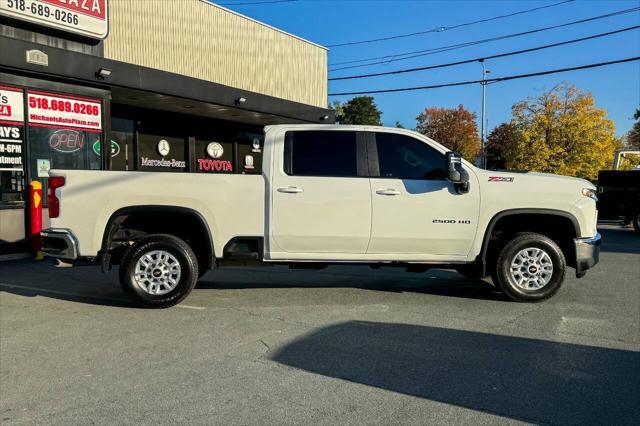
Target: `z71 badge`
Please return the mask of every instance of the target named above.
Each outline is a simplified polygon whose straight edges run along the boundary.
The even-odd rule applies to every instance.
[[[490,176],[488,179],[489,182],[513,182],[515,178],[511,177],[506,177],[494,176]]]

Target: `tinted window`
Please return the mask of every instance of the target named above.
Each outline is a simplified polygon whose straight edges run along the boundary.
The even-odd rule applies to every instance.
[[[139,170],[146,171],[159,171],[182,172],[186,171],[185,148],[186,147],[185,138],[172,137],[160,135],[140,133],[138,138],[139,162]]]
[[[111,170],[135,170],[134,155],[134,146],[135,124],[133,120],[112,117],[111,148]]]
[[[102,134],[70,128],[51,128],[30,126],[29,131],[29,163],[32,179],[39,179],[42,184],[43,194],[46,194],[48,173],[49,169],[84,170],[97,170],[101,168],[100,146],[102,139]],[[44,208],[48,206],[46,195],[43,199]]]
[[[285,162],[286,172],[291,175],[302,176],[323,176],[346,177],[357,176],[357,156],[356,133],[343,131],[296,131],[287,133],[285,147]]]
[[[195,162],[193,170],[204,173],[233,173],[233,142],[226,141],[219,137],[212,137],[204,139],[196,138],[195,143]]]
[[[236,139],[237,143],[238,166],[237,166],[239,173],[246,174],[260,174],[262,171],[262,163],[264,140],[264,135],[262,134],[246,132],[239,132]]]
[[[445,175],[444,168],[445,159],[443,154],[430,147],[421,141],[408,136],[389,133],[376,133],[376,143],[378,154],[380,173],[380,177],[392,177],[402,179],[444,179]]]

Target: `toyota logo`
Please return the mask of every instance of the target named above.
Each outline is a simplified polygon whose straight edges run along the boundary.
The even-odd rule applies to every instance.
[[[206,150],[208,155],[213,158],[216,159],[220,158],[223,154],[224,153],[224,149],[222,145],[220,143],[216,142],[212,142],[207,145],[207,146]]]

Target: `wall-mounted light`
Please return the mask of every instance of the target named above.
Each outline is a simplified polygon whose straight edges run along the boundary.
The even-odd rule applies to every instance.
[[[324,115],[319,118],[321,119],[319,120],[324,121],[329,119],[329,116],[328,115]]]
[[[112,72],[112,69],[102,68],[103,67],[99,68],[95,75],[97,79],[103,80],[108,77],[111,76]]]
[[[247,100],[245,97],[241,96],[235,100],[235,104],[238,105],[244,104]]]

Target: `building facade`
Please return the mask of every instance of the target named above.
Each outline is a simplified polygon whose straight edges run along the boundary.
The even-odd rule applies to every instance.
[[[49,169],[79,169],[145,171],[176,173],[261,173],[262,127],[270,124],[293,123],[331,123],[335,119],[327,106],[327,49],[204,0],[161,1],[113,0],[0,0],[0,254],[27,251],[29,246],[29,182],[40,181],[46,194]],[[46,195],[43,201],[43,226],[48,226]]]

